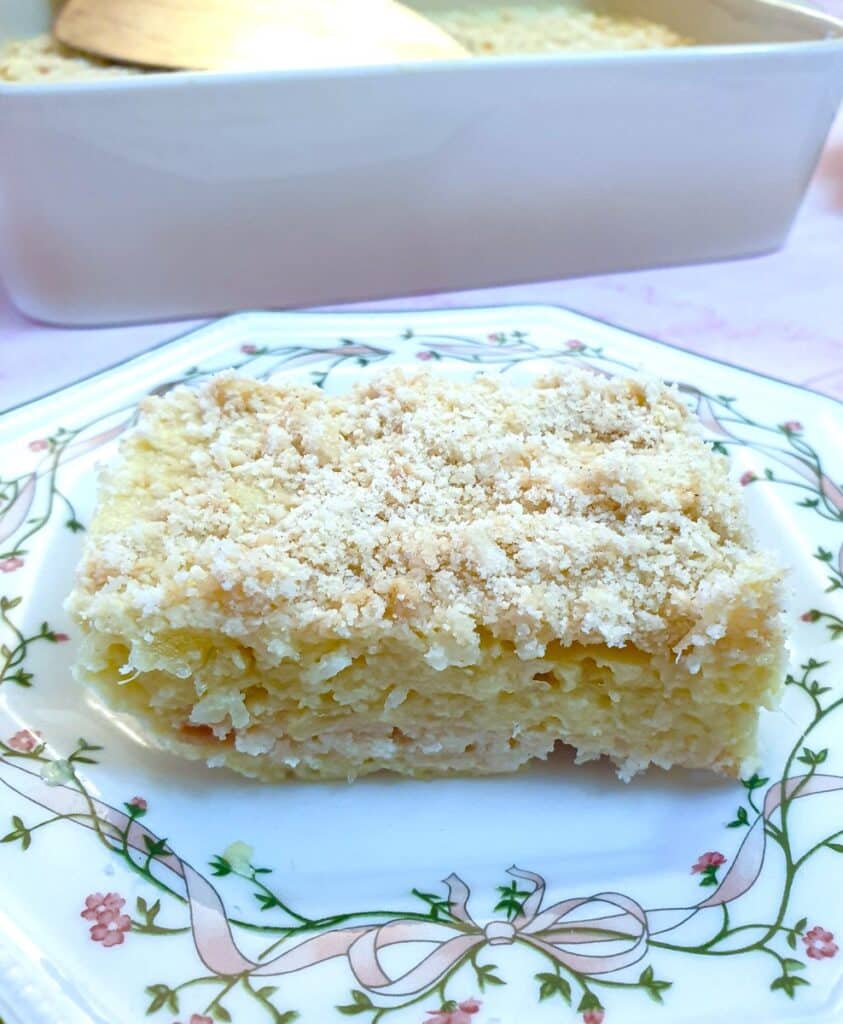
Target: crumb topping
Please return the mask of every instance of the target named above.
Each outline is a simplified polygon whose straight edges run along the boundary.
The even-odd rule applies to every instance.
[[[677,394],[653,379],[605,379],[577,369],[538,379],[530,386],[512,386],[496,375],[459,383],[422,369],[389,371],[336,398],[308,385],[263,383],[224,372],[196,391],[183,387],[144,402],[139,427],[124,440],[116,465],[102,477],[99,509],[89,535],[70,609],[102,631],[125,629],[125,615],[137,617],[143,630],[208,629],[239,638],[262,634],[264,657],[280,661],[300,643],[338,643],[326,658],[344,658],[347,638],[373,650],[385,636],[411,632],[425,642],[430,665],[471,664],[483,643],[509,641],[522,657],[540,657],[549,644],[598,643],[686,653],[718,643],[737,615],[751,635],[751,608],[758,608],[758,630],[769,629],[770,596],[779,576],[755,547],[726,459],[712,452]]]

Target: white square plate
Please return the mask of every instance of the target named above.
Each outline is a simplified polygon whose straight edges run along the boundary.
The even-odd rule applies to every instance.
[[[843,528],[843,436],[839,406],[827,398],[679,351],[561,310],[531,307],[411,314],[251,314],[232,317],[4,416],[0,422],[0,668],[0,837],[0,1009],[9,1022],[141,1022],[327,1023],[353,1018],[365,1024],[537,1024],[572,1021],[630,1024],[841,1020],[843,903],[843,680]],[[486,370],[520,378],[570,363],[613,374],[639,368],[676,382],[745,487],[750,514],[762,539],[792,570],[793,658],[782,710],[764,717],[765,770],[742,784],[699,773],[653,770],[624,785],[604,763],[575,768],[565,751],[515,776],[418,782],[381,776],[347,784],[260,784],[157,752],[131,726],[91,703],[69,675],[75,638],[62,608],[94,498],[94,466],[111,457],[142,396],[234,365],[249,375],[307,379],[335,392],[389,365],[421,361],[455,378]]]

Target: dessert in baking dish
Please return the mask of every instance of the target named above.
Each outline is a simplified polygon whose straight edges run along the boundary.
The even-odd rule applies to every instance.
[[[556,3],[518,4],[501,5],[490,3],[484,5],[434,9],[426,13],[471,53],[477,55],[536,54],[562,52],[630,51],[674,48],[689,45],[691,41],[667,26],[639,16],[623,16]]]
[[[602,14],[557,3],[496,5],[428,10],[420,3],[410,4],[442,28],[474,55],[550,53],[560,51],[589,51],[657,49],[688,45],[689,41],[668,27],[641,17]],[[12,41],[0,50],[0,81],[33,82],[46,81],[55,82],[141,74],[143,69],[118,65],[94,58],[61,44],[47,34],[36,37]]]
[[[23,84],[46,82],[52,83],[133,76],[144,73],[142,69],[119,65],[80,52],[64,45],[46,34],[33,37],[13,40],[0,47],[0,82],[17,82]]]
[[[657,381],[606,379],[576,369],[517,388],[494,376],[458,383],[421,371],[391,371],[335,398],[309,385],[273,385],[224,373],[195,391],[183,387],[144,402],[140,423],[102,479],[99,500],[69,605],[83,635],[75,672],[113,709],[131,714],[167,750],[264,778],[348,778],[383,769],[414,775],[506,772],[548,754],[558,740],[573,745],[581,762],[608,754],[625,778],[650,765],[680,765],[736,775],[755,758],[758,711],[777,702],[783,648],[778,571],[756,546],[725,458],[712,452],[679,397]]]

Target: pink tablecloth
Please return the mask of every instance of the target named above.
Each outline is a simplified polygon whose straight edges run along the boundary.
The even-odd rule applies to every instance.
[[[750,260],[625,274],[392,301],[351,308],[409,309],[541,302],[562,305],[679,346],[843,398],[843,111],[832,131],[820,165],[787,246],[780,253]],[[16,312],[0,289],[0,411],[78,379],[188,330],[186,322],[103,329],[64,330],[32,323]],[[843,0],[827,0],[818,6],[843,16]]]

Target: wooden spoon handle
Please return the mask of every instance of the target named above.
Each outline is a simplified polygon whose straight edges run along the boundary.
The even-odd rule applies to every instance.
[[[60,41],[81,50],[118,61],[167,68],[196,69],[233,69],[294,68],[466,57],[468,53],[444,31],[414,11],[393,0],[183,0],[68,0],[55,20],[54,34]]]

